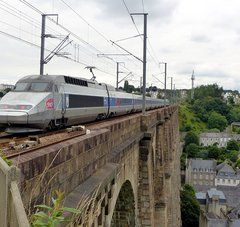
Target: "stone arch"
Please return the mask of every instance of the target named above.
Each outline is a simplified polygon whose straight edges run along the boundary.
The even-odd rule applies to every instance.
[[[111,221],[111,226],[117,227],[130,226],[135,226],[135,207],[134,192],[131,184],[129,180],[128,180],[123,183],[123,184],[118,195],[114,209]]]

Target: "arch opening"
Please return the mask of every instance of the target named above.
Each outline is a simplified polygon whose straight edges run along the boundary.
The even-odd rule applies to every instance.
[[[131,185],[130,181],[126,181],[122,186],[117,199],[112,218],[111,225],[112,227],[135,226],[135,205],[133,189]]]

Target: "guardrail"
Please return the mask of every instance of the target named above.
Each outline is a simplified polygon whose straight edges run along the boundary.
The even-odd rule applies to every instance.
[[[18,169],[14,166],[8,166],[6,162],[0,157],[0,222],[2,227],[28,227],[30,226],[23,204],[18,186],[18,182],[19,178]]]

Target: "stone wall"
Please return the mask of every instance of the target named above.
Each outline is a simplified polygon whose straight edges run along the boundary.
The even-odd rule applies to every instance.
[[[130,181],[134,196],[136,226],[180,226],[180,200],[179,196],[180,182],[180,153],[178,129],[178,106],[171,106],[163,109],[148,111],[146,115],[137,114],[126,116],[116,120],[115,119],[98,124],[97,128],[91,127],[91,132],[92,133],[50,146],[48,149],[39,149],[27,156],[22,156],[13,160],[16,165],[20,168],[22,174],[21,181],[21,188],[23,201],[26,207],[30,207],[36,204],[49,202],[54,190],[59,189],[64,191],[68,202],[75,206],[85,193],[89,194],[101,184],[99,194],[103,201],[96,216],[90,222],[95,226],[110,226],[114,208],[120,191],[122,186],[126,181]]]

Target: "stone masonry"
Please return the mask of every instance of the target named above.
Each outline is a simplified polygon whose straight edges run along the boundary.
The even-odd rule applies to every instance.
[[[27,212],[31,212],[35,204],[49,203],[56,189],[63,191],[65,195],[65,205],[69,207],[77,207],[82,198],[96,194],[96,203],[95,210],[87,221],[82,217],[76,225],[91,226],[112,226],[112,219],[124,214],[123,220],[127,223],[129,219],[127,208],[121,212],[121,204],[127,204],[126,201],[135,201],[128,207],[134,207],[134,220],[135,226],[164,227],[181,227],[180,202],[180,152],[178,122],[178,106],[170,106],[165,108],[148,111],[146,115],[138,114],[125,116],[98,124],[97,128],[91,127],[89,134],[50,146],[48,149],[39,149],[27,156],[23,156],[13,159],[14,163],[21,171],[21,180],[20,185],[23,203]],[[118,196],[122,191],[130,190],[133,197],[132,200],[122,195]],[[119,209],[114,213],[117,200]],[[121,190],[122,185],[127,186],[126,190]]]

